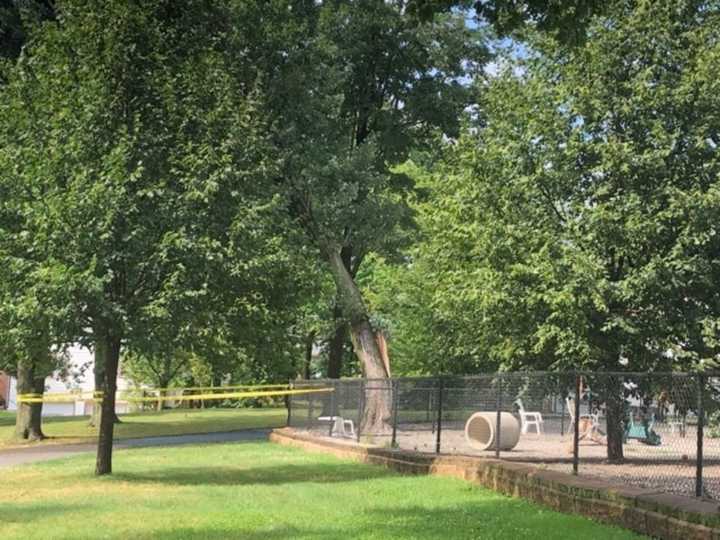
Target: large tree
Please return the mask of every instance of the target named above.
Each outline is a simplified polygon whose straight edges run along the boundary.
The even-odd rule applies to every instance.
[[[435,170],[434,197],[422,210],[429,242],[419,251],[425,268],[433,268],[433,309],[453,338],[449,352],[473,356],[480,366],[639,371],[697,367],[718,355],[716,331],[720,311],[717,221],[720,216],[719,151],[720,2],[669,1],[621,3],[590,24],[587,42],[573,50],[534,36],[530,55],[506,59],[506,67],[484,93],[471,129],[449,149],[445,161]],[[605,401],[608,420],[608,458],[622,459],[623,388],[617,380],[597,391]]]
[[[263,46],[256,53],[267,105],[276,121],[273,141],[282,152],[283,162],[278,181],[290,200],[291,214],[304,234],[307,256],[321,260],[329,270],[337,290],[337,316],[347,320],[354,349],[366,378],[383,378],[388,376],[365,303],[354,278],[367,252],[394,250],[412,219],[405,198],[412,185],[407,176],[390,172],[389,165],[405,159],[410,148],[424,143],[435,130],[456,136],[460,111],[468,104],[470,92],[461,80],[477,72],[487,55],[479,29],[466,24],[464,12],[445,13],[424,21],[405,10],[404,2],[277,2],[269,9],[244,5],[247,20],[266,20],[259,43]],[[367,402],[364,430],[384,430],[389,410],[381,398]],[[254,9],[263,10],[263,17],[246,14]]]
[[[218,293],[221,285],[233,284],[237,309],[253,309],[263,295],[238,283],[247,268],[264,275],[262,265],[276,263],[270,255],[281,247],[266,230],[274,227],[278,204],[266,196],[266,179],[274,167],[265,150],[252,82],[242,78],[242,66],[228,61],[226,17],[223,4],[202,1],[95,4],[77,0],[58,3],[59,19],[36,29],[16,66],[8,70],[0,104],[0,186],[10,194],[1,204],[23,214],[23,229],[8,232],[25,252],[43,252],[40,267],[64,277],[54,284],[72,299],[68,305],[83,332],[76,337],[104,355],[103,395],[96,474],[110,473],[117,370],[122,347],[144,350],[152,336],[149,327],[187,328],[220,317],[214,308],[228,305]]]

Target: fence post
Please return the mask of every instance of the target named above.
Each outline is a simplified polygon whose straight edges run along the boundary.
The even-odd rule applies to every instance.
[[[573,474],[577,476],[579,465],[579,432],[580,406],[581,376],[576,373],[575,388],[574,413],[573,434]]]
[[[443,394],[444,378],[441,377],[438,382],[437,399],[438,403],[437,408],[437,421],[436,444],[436,453],[439,454],[441,449],[441,442],[442,420],[442,406]]]
[[[363,421],[364,414],[365,400],[365,378],[360,381],[359,412],[358,421],[356,434],[358,443],[360,441]]]
[[[704,427],[704,402],[703,398],[704,384],[704,376],[698,373],[697,382],[698,391],[697,400],[697,440],[696,463],[696,481],[695,494],[698,498],[703,496],[703,459]]]
[[[399,382],[397,379],[393,379],[391,384],[392,392],[393,412],[392,429],[392,433],[391,448],[396,448],[397,444],[397,429],[398,407],[398,401]]]
[[[557,396],[559,396],[561,400],[561,428],[560,426],[561,434],[560,432],[561,438],[565,433],[564,428],[565,430],[565,420],[564,416],[566,411],[565,410],[565,400],[563,396],[563,387],[559,376],[558,375],[557,386]]]
[[[503,375],[500,373],[498,373],[496,403],[496,417],[495,440],[495,457],[498,458],[500,457],[500,449],[501,427],[501,418],[502,398],[502,394],[503,386],[502,381]]]
[[[430,418],[432,409],[432,392],[427,392],[428,397],[427,402],[426,418],[427,422],[430,422]],[[432,430],[434,433],[434,421],[433,424]]]
[[[336,384],[333,380],[332,385],[332,390],[330,393],[330,410],[329,408],[330,416],[330,423],[328,435],[330,437],[332,437],[333,431],[335,425],[336,411],[336,396],[335,396],[337,388],[336,389]]]
[[[314,397],[313,393],[306,394],[308,397],[308,409],[307,424],[308,428],[312,428],[315,424],[313,420],[314,414]]]
[[[287,427],[291,427],[292,415],[292,405],[293,395],[289,393],[286,397],[287,415],[287,419],[286,423]],[[293,382],[290,378],[288,387],[291,392],[293,389]]]

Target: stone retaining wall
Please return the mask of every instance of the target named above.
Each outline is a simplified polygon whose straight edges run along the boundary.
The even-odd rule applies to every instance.
[[[720,540],[720,510],[717,503],[655,491],[610,483],[559,472],[545,470],[531,465],[484,458],[449,455],[434,456],[410,451],[371,447],[335,441],[328,438],[315,438],[289,428],[275,429],[270,436],[271,441],[308,450],[332,454],[343,458],[380,465],[408,474],[431,474],[455,477],[481,485],[507,495],[522,497],[562,512],[572,512],[597,520],[624,527],[646,535],[669,540]]]

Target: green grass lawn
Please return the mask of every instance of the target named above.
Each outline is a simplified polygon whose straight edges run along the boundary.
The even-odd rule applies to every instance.
[[[287,411],[283,408],[255,409],[187,409],[127,414],[121,416],[122,423],[115,426],[115,434],[117,439],[153,436],[228,431],[253,428],[271,428],[286,425]],[[96,439],[98,429],[88,426],[88,417],[49,417],[43,419],[43,431],[50,438],[47,442],[53,443],[81,442]],[[1,412],[0,417],[0,448],[19,444],[13,438],[15,417],[14,413]]]
[[[95,478],[92,474],[93,456],[82,456],[4,471],[0,501],[0,529],[3,540],[14,538],[91,539],[215,539],[238,538],[250,540],[297,539],[437,539],[441,538],[476,539],[637,539],[632,533],[574,516],[557,513],[518,499],[507,498],[456,479],[422,476],[402,476],[385,469],[266,443],[239,443],[116,451],[113,477]]]

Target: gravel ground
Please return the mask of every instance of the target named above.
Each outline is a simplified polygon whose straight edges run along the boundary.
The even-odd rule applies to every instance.
[[[579,476],[594,477],[626,483],[634,486],[687,495],[694,495],[696,470],[696,431],[689,427],[684,437],[672,432],[664,426],[657,426],[656,431],[662,436],[662,445],[650,446],[633,439],[624,446],[625,462],[621,464],[606,463],[606,449],[604,445],[588,440],[580,441]],[[559,426],[546,425],[546,433],[539,435],[533,433],[522,435],[518,444],[512,451],[501,452],[501,459],[531,463],[547,469],[565,472],[572,472],[572,437],[569,433],[561,436]],[[704,439],[704,485],[707,497],[720,499],[720,439]],[[434,453],[436,445],[436,436],[430,425],[416,424],[397,431],[397,443],[400,448],[414,451]],[[490,457],[494,457],[494,451],[479,451],[470,446],[465,438],[464,431],[454,424],[453,429],[442,428],[441,451],[445,453]],[[362,439],[372,446],[386,447],[390,445],[390,436],[375,436]],[[327,438],[327,430],[318,429],[311,432],[315,437]],[[334,441],[344,440],[353,445],[354,440],[333,438]]]

